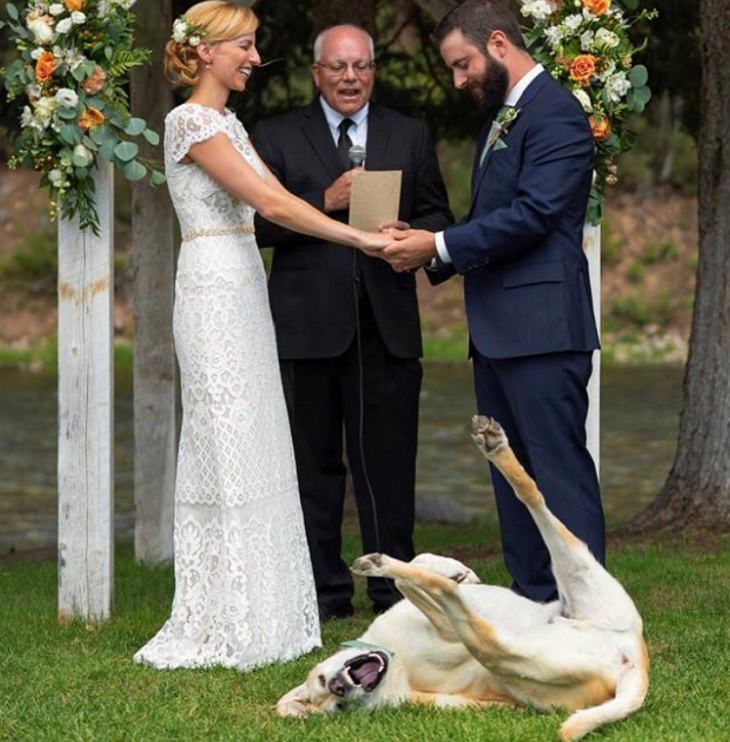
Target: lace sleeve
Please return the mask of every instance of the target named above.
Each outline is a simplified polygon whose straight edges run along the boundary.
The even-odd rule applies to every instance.
[[[211,138],[217,133],[226,131],[224,117],[215,110],[194,104],[182,104],[168,114],[165,124],[165,153],[168,161],[178,163],[186,156],[191,146]]]

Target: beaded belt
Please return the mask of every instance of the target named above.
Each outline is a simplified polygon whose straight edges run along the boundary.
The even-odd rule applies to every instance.
[[[254,225],[248,224],[243,225],[237,225],[229,227],[216,228],[197,230],[191,231],[183,235],[182,240],[183,242],[192,240],[199,237],[217,236],[241,233],[252,234],[256,233]]]

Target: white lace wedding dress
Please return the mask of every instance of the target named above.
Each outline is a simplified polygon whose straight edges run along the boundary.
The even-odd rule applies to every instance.
[[[174,527],[175,593],[171,616],[156,636],[134,655],[135,661],[161,668],[224,666],[243,670],[296,657],[321,645],[316,595],[300,504],[292,444],[282,388],[264,270],[253,232],[254,208],[231,197],[195,164],[181,164],[190,146],[223,131],[240,154],[261,175],[262,169],[245,130],[233,113],[185,103],[167,114],[165,133],[165,165],[169,188],[183,236],[175,284],[174,335],[181,375],[183,415],[176,483]]]

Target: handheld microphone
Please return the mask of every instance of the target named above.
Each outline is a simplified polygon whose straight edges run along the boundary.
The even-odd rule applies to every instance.
[[[348,157],[354,169],[355,168],[364,166],[365,158],[366,160],[366,150],[365,146],[359,145],[352,145],[348,151]]]

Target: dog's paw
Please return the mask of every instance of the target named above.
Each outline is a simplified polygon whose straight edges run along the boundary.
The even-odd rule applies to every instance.
[[[379,576],[383,574],[387,559],[385,555],[377,553],[372,553],[357,558],[350,569],[354,574],[372,576]]]
[[[421,553],[414,558],[410,563],[424,568],[430,571],[445,577],[459,584],[476,584],[481,581],[476,574],[464,564],[455,559],[429,553]]]
[[[494,419],[479,415],[473,415],[471,422],[471,436],[476,445],[480,448],[487,457],[496,454],[501,448],[508,446],[508,440],[506,435],[500,424]]]

